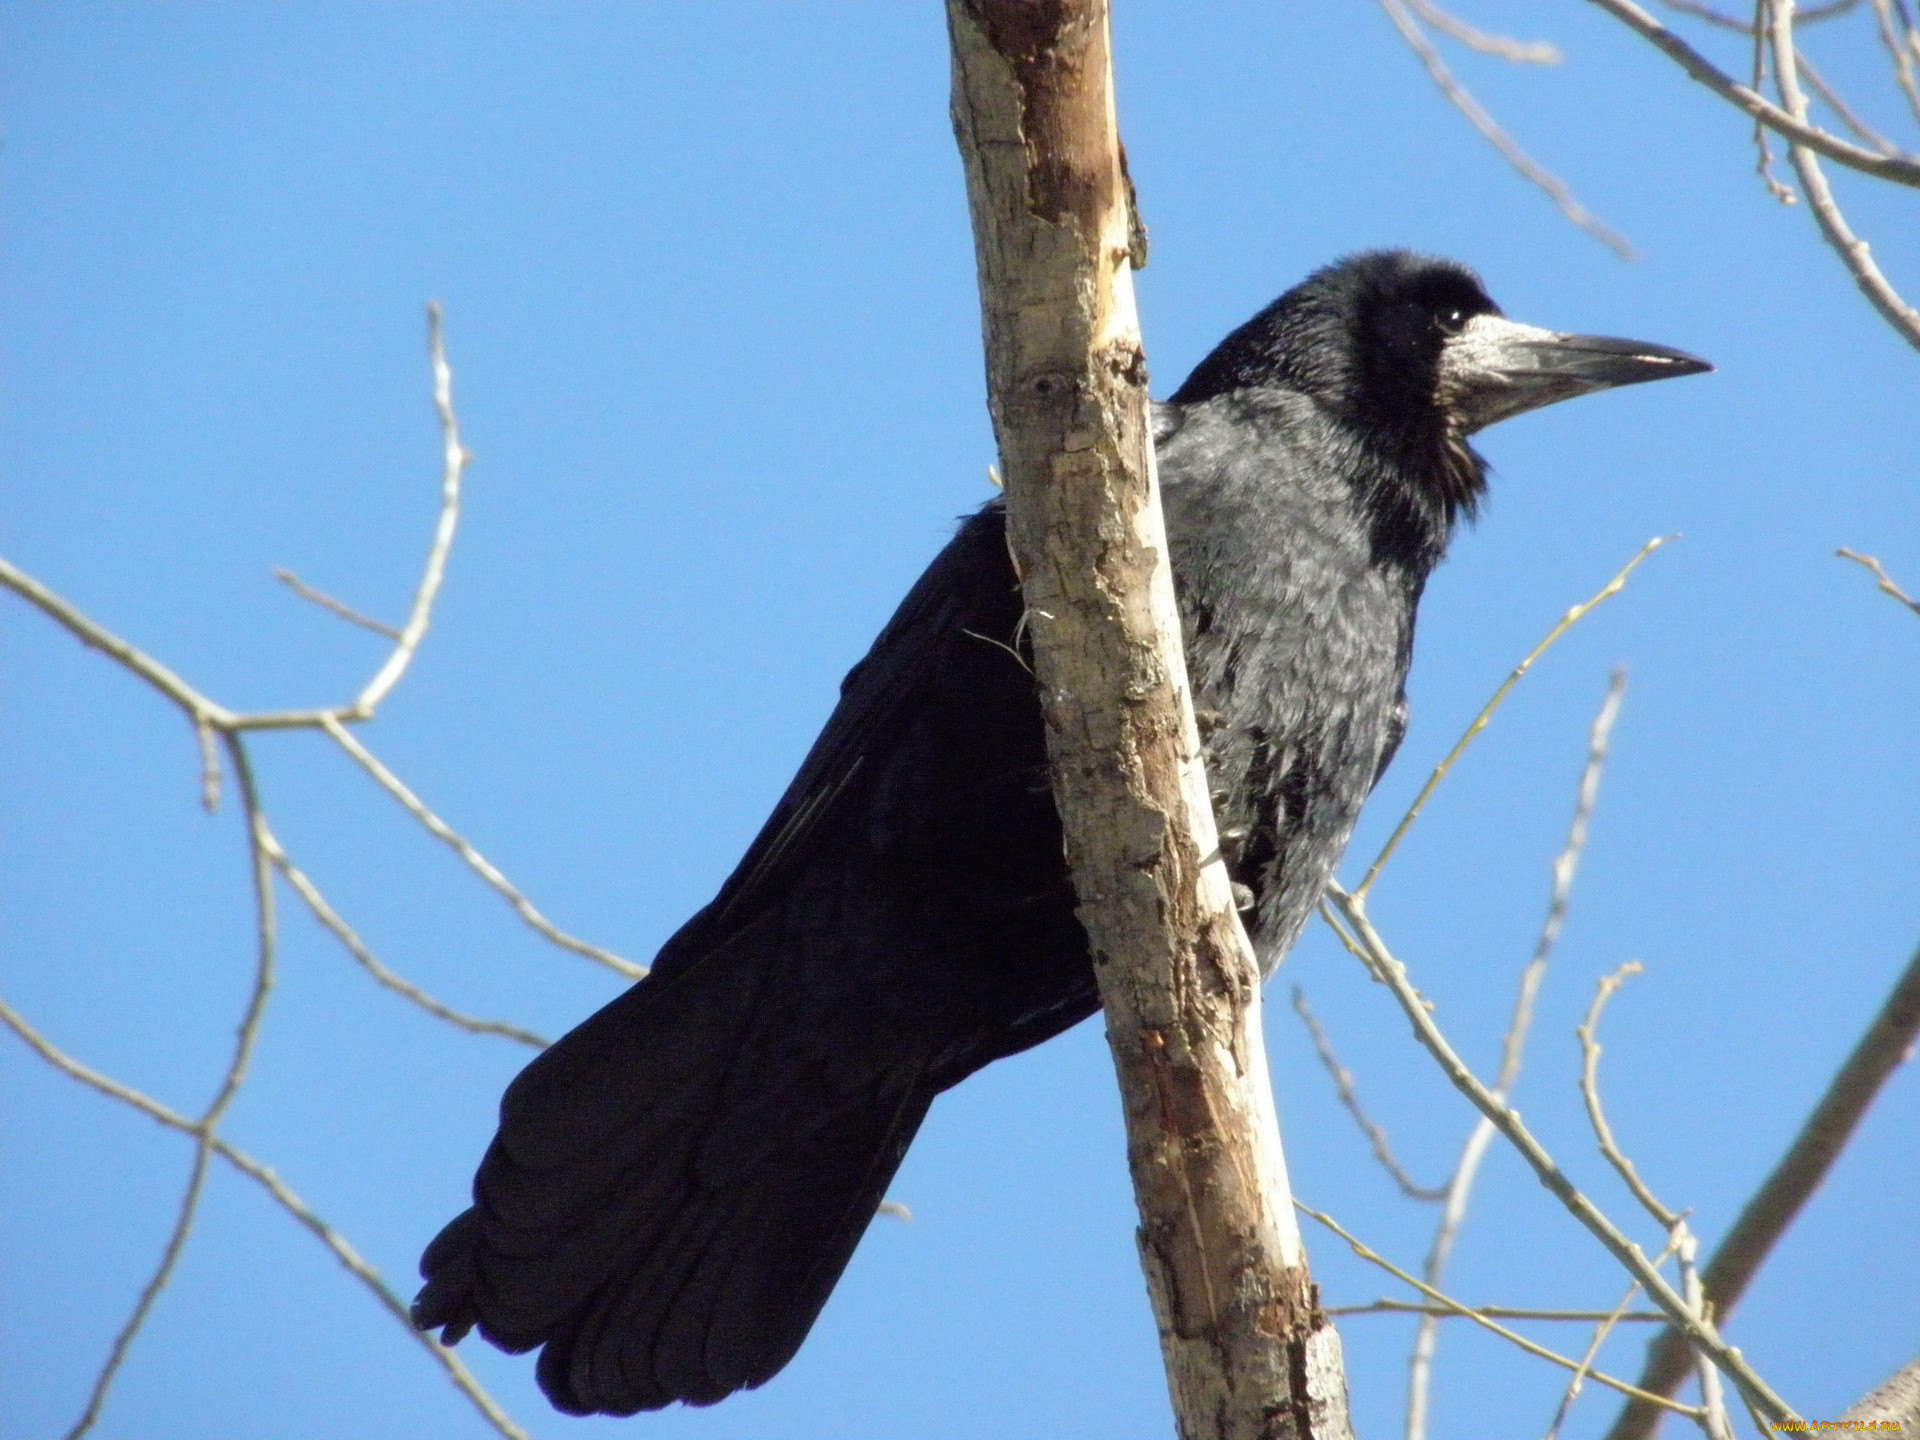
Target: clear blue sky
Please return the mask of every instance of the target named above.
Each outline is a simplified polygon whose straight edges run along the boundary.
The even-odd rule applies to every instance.
[[[6,4],[0,8],[0,550],[230,707],[336,703],[365,681],[380,646],[283,592],[274,565],[389,619],[402,614],[432,518],[438,461],[421,342],[423,302],[441,299],[472,464],[467,511],[433,634],[366,741],[565,927],[640,960],[712,893],[784,785],[852,663],[959,515],[989,493],[974,275],[938,5]],[[1743,124],[1591,7],[1478,3],[1470,18],[1559,41],[1568,63],[1526,72],[1467,55],[1459,68],[1532,148],[1645,254],[1627,265],[1569,227],[1442,103],[1372,6],[1294,3],[1121,6],[1116,38],[1122,123],[1154,248],[1139,288],[1156,393],[1165,394],[1218,337],[1316,264],[1393,243],[1463,258],[1518,319],[1675,344],[1715,360],[1716,375],[1578,401],[1486,434],[1495,495],[1428,592],[1413,682],[1413,730],[1355,848],[1370,852],[1428,768],[1532,641],[1655,533],[1682,533],[1530,677],[1432,807],[1381,886],[1375,911],[1467,1055],[1488,1070],[1569,811],[1586,724],[1615,662],[1632,674],[1613,763],[1518,1102],[1551,1147],[1625,1221],[1578,1113],[1572,1029],[1597,977],[1630,957],[1648,965],[1608,1017],[1605,1075],[1615,1125],[1653,1184],[1714,1240],[1778,1153],[1920,939],[1920,625],[1831,551],[1853,545],[1920,587],[1916,360],[1867,309],[1804,218],[1763,193]],[[878,1221],[798,1360],[760,1393],[625,1424],[623,1433],[736,1440],[1135,1439],[1172,1429],[1142,1286],[1110,1068],[1095,1024],[975,1078],[939,1104],[895,1185],[914,1222]],[[248,982],[249,897],[236,815],[199,813],[193,737],[169,705],[6,596],[0,724],[0,988],[71,1053],[188,1110],[209,1096]],[[200,1226],[105,1412],[112,1440],[288,1440],[486,1433],[440,1372],[319,1246],[247,1182],[216,1169]],[[286,895],[283,973],[230,1135],[275,1168],[407,1294],[419,1247],[459,1206],[521,1048],[447,1031],[368,982]],[[59,1077],[0,1035],[6,1165],[0,1200],[0,1438],[61,1434],[156,1254],[189,1160],[183,1140]],[[254,746],[281,838],[385,961],[452,1003],[556,1035],[615,992],[613,977],[545,946],[321,740],[290,734]],[[1904,1072],[1735,1318],[1731,1335],[1806,1415],[1825,1419],[1920,1349],[1916,1077]],[[1304,984],[1413,1169],[1437,1180],[1471,1120],[1352,961],[1316,931],[1269,989],[1269,1042],[1296,1188],[1403,1263],[1418,1263],[1432,1216],[1394,1195],[1331,1100],[1285,997]],[[1623,1282],[1508,1155],[1495,1155],[1451,1282],[1470,1301],[1608,1306]],[[1543,1432],[1558,1377],[1454,1327],[1441,1348],[1435,1440]],[[1368,1316],[1343,1323],[1361,1433],[1396,1426],[1409,1322]],[[534,1392],[531,1364],[469,1341],[462,1353],[535,1436],[613,1434],[620,1422],[562,1420]],[[1889,272],[1920,290],[1912,196],[1835,180]],[[1323,1235],[1308,1236],[1329,1303],[1402,1293]],[[1809,41],[1832,75],[1863,90],[1873,61],[1863,14]],[[1591,1436],[1614,1407],[1589,1390],[1568,1433]],[[1638,1334],[1608,1347],[1613,1369],[1637,1369]]]

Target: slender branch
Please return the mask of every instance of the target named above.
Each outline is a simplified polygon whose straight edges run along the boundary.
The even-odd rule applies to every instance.
[[[1482,731],[1515,685],[1553,644],[1591,611],[1622,590],[1628,577],[1648,556],[1675,536],[1651,538],[1603,588],[1585,601],[1570,608],[1540,642],[1514,668],[1430,776],[1352,893],[1363,899],[1433,793],[1476,736]]]
[[[1624,695],[1625,673],[1616,668],[1610,676],[1608,688],[1589,730],[1588,745],[1566,840],[1552,867],[1552,882],[1546,915],[1532,953],[1520,977],[1494,1089],[1495,1096],[1506,1101],[1518,1079],[1537,994],[1566,917],[1572,885],[1587,837],[1611,734]],[[1445,1204],[1422,1271],[1427,1284],[1441,1285],[1450,1254],[1465,1217],[1477,1175],[1495,1130],[1490,1119],[1481,1115],[1472,1128],[1444,1192]],[[1440,1338],[1436,1323],[1424,1319],[1417,1330],[1409,1362],[1406,1440],[1425,1440],[1433,1359]]]
[[[1546,1309],[1492,1305],[1468,1307],[1478,1315],[1496,1318],[1565,1322],[1592,1323],[1614,1316],[1616,1312]],[[1331,1316],[1378,1314],[1409,1314],[1431,1316],[1441,1319],[1464,1318],[1459,1310],[1448,1307],[1382,1298],[1363,1305],[1326,1306],[1326,1313]],[[1663,1312],[1655,1310],[1617,1312],[1617,1320],[1623,1323],[1646,1323],[1663,1322],[1666,1318]]]
[[[79,1440],[96,1425],[111,1385],[181,1257],[202,1197],[208,1165],[209,1148],[202,1136],[194,1151],[188,1181],[155,1270],[144,1285],[130,1314],[116,1333],[107,1356],[95,1378],[82,1413],[66,1433],[65,1440]]]
[[[1800,1419],[1719,1334],[1710,1320],[1691,1313],[1680,1295],[1654,1269],[1643,1252],[1575,1186],[1521,1120],[1518,1112],[1495,1096],[1461,1060],[1433,1020],[1401,962],[1395,959],[1372,925],[1361,898],[1330,883],[1327,894],[1331,904],[1341,914],[1366,959],[1370,972],[1390,989],[1423,1046],[1436,1058],[1447,1077],[1496,1127],[1535,1172],[1537,1178],[1616,1259],[1696,1345],[1705,1349],[1740,1388],[1744,1398],[1769,1421],[1796,1421]]]
[[[1563,57],[1558,48],[1549,42],[1526,42],[1482,31],[1460,19],[1430,0],[1407,0],[1408,6],[1424,21],[1472,50],[1516,63],[1551,65],[1560,63]]]
[[[254,979],[236,1036],[235,1047],[217,1090],[201,1117],[189,1127],[196,1143],[188,1183],[156,1268],[112,1342],[80,1417],[67,1434],[67,1440],[79,1440],[96,1424],[113,1381],[184,1251],[204,1190],[208,1160],[216,1138],[216,1127],[237,1095],[247,1071],[274,978],[277,931],[271,871],[263,845],[264,824],[255,783],[242,740],[230,734],[224,737],[240,790],[248,833],[256,902],[256,962]]]
[[[268,1168],[205,1127],[147,1095],[77,1061],[51,1044],[4,1000],[0,998],[0,1020],[47,1063],[70,1078],[136,1110],[164,1126],[204,1142],[205,1147],[263,1187],[280,1206],[324,1244],[337,1260],[369,1289],[385,1310],[447,1371],[451,1380],[506,1440],[527,1440],[526,1434],[510,1419],[455,1354],[412,1325],[407,1306],[386,1284],[377,1271],[359,1256],[350,1244]]]
[[[492,888],[505,899],[526,924],[557,946],[596,962],[628,978],[641,979],[648,971],[612,953],[580,940],[558,929],[480,852],[424,805],[415,794],[335,718],[325,717],[319,726],[352,758],[432,834],[453,849]]]
[[[1704,1295],[1720,1319],[1731,1313],[1769,1253],[1830,1170],[1889,1076],[1908,1058],[1920,1032],[1920,953],[1918,949],[1890,994],[1781,1160],[1749,1201],[1710,1259],[1703,1277]],[[1643,1389],[1669,1395],[1684,1378],[1689,1364],[1686,1339],[1671,1326],[1651,1342],[1640,1382]],[[1651,1434],[1656,1416],[1632,1404],[1616,1419],[1607,1440],[1642,1440]]]
[[[1380,0],[1383,10],[1445,98],[1451,103],[1521,176],[1545,192],[1568,221],[1601,242],[1624,261],[1637,258],[1633,245],[1583,207],[1565,184],[1526,154],[1484,107],[1453,75],[1440,55],[1401,0]]]
[[[1857,553],[1844,547],[1835,550],[1836,556],[1850,560],[1869,570],[1875,577],[1880,590],[1920,615],[1920,601],[1909,596],[1894,582],[1876,558]]]
[[[1308,1005],[1303,989],[1296,984],[1292,989],[1293,1008],[1307,1028],[1319,1058],[1333,1081],[1339,1100],[1368,1141],[1374,1157],[1407,1198],[1424,1202],[1436,1202],[1446,1197],[1446,1187],[1423,1187],[1415,1182],[1393,1154],[1386,1134],[1367,1114],[1358,1097],[1351,1072],[1340,1062],[1324,1029]]]
[[[429,627],[432,606],[441,584],[458,519],[461,480],[470,456],[462,446],[451,396],[451,371],[444,352],[440,306],[435,302],[427,308],[429,346],[433,376],[433,397],[442,432],[443,450],[442,502],[436,527],[411,612],[388,659],[355,701],[354,708],[369,717],[405,672]]]
[[[350,623],[396,641],[403,639],[401,631],[383,622],[368,617],[330,596],[307,585],[291,572],[283,568],[275,568],[272,573],[274,577],[297,594],[342,619]]]
[[[1597,982],[1595,995],[1576,1034],[1582,1050],[1581,1093],[1600,1151],[1636,1198],[1662,1228],[1671,1231],[1683,1217],[1663,1204],[1643,1182],[1632,1162],[1618,1146],[1605,1115],[1598,1087],[1597,1068],[1602,1049],[1596,1038],[1599,1017],[1609,999],[1629,977],[1642,973],[1644,968],[1638,961],[1628,961]]]
[[[207,698],[166,667],[90,619],[79,610],[9,562],[0,557],[0,584],[27,600],[90,647],[95,648],[143,680],[181,708],[195,725],[224,731],[234,725],[235,715]]]
[[[1872,0],[1878,33],[1895,69],[1896,81],[1916,118],[1920,120],[1920,84],[1916,80],[1914,60],[1908,44],[1903,42],[1896,29],[1891,0]],[[1912,31],[1908,30],[1908,40],[1912,39]]]
[[[1785,138],[1817,151],[1820,155],[1861,172],[1904,185],[1920,187],[1920,163],[1899,157],[1884,156],[1854,145],[1775,106],[1755,90],[1734,81],[1698,51],[1631,0],[1591,0],[1661,50],[1697,82]]]
[[[1358,1257],[1383,1269],[1453,1314],[1473,1321],[1528,1353],[1572,1371],[1579,1371],[1579,1363],[1498,1324],[1485,1311],[1476,1311],[1417,1279],[1361,1242],[1330,1217],[1295,1199],[1295,1205],[1344,1240]],[[1590,1372],[1597,1382],[1651,1405],[1691,1417],[1696,1408],[1661,1396],[1657,1396],[1601,1372]]]
[[[1630,1284],[1613,1311],[1606,1315],[1597,1326],[1575,1372],[1570,1380],[1544,1440],[1556,1440],[1565,1422],[1601,1347],[1617,1325],[1641,1287],[1637,1281]]]
[[[1900,153],[1897,147],[1863,120],[1827,82],[1804,54],[1799,54],[1797,61],[1800,73],[1808,85],[1835,114],[1847,128],[1866,144],[1883,154],[1896,155]],[[1799,20],[1804,24],[1807,15],[1803,12]]]
[[[1854,235],[1839,207],[1815,155],[1805,145],[1793,144],[1788,151],[1819,227],[1831,248],[1839,255],[1860,290],[1891,327],[1916,349],[1920,351],[1920,314],[1899,295],[1873,260],[1868,244]],[[1793,33],[1794,0],[1760,0],[1770,19],[1769,31],[1776,79],[1784,104],[1796,119],[1805,119],[1808,104],[1799,86]]]
[[[323,927],[330,931],[355,960],[377,982],[439,1019],[471,1033],[497,1035],[542,1050],[550,1043],[534,1033],[505,1022],[476,1018],[448,1007],[380,962],[346,921],[333,909],[311,880],[292,863],[270,834],[272,861]]]

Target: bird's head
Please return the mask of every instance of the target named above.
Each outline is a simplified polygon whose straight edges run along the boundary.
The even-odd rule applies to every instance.
[[[1225,339],[1194,371],[1172,400],[1185,405],[1235,390],[1273,386],[1306,394],[1367,438],[1413,464],[1448,512],[1470,512],[1484,485],[1484,465],[1465,443],[1466,437],[1502,419],[1593,391],[1707,371],[1711,365],[1683,352],[1645,342],[1555,332],[1507,320],[1471,271],[1456,263],[1397,250],[1354,255],[1311,275]]]

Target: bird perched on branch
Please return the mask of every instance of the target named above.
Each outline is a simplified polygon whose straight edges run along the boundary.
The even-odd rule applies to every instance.
[[[468,1209],[426,1248],[414,1323],[454,1344],[472,1328],[509,1352],[542,1347],[537,1379],[563,1412],[629,1414],[679,1401],[704,1406],[769,1379],[792,1358],[841,1274],[934,1097],[989,1062],[1040,1043],[1093,1013],[1100,1004],[1050,790],[1041,709],[1024,657],[1023,605],[996,500],[965,521],[843,684],[839,704],[774,813],[718,896],[665,943],[650,974],[534,1060],[509,1088]],[[1402,252],[1375,252],[1321,270],[1228,336],[1152,417],[1189,672],[1227,861],[1263,971],[1278,964],[1323,890],[1365,799],[1400,741],[1417,602],[1459,519],[1474,515],[1487,470],[1467,438],[1491,423],[1583,393],[1708,370],[1704,361],[1654,344],[1554,333],[1507,321],[1469,270]]]

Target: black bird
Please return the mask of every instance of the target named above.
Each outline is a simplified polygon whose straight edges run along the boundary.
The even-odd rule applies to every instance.
[[[508,1089],[467,1209],[425,1251],[414,1323],[454,1344],[472,1328],[512,1353],[543,1346],[537,1379],[557,1409],[583,1415],[713,1403],[772,1378],[793,1356],[841,1274],[934,1097],[989,1062],[1038,1044],[1100,1006],[1065,861],[999,501],[968,517],[843,684],[838,705],[776,810],[718,896],[665,943],[651,973],[532,1062]],[[1371,252],[1321,270],[1227,337],[1154,414],[1156,451],[1191,681],[1232,877],[1264,970],[1294,942],[1406,726],[1404,690],[1418,599],[1458,520],[1475,514],[1487,468],[1466,437],[1493,422],[1588,391],[1709,370],[1703,361],[1658,345],[1555,333],[1509,322],[1464,267],[1403,252]]]

